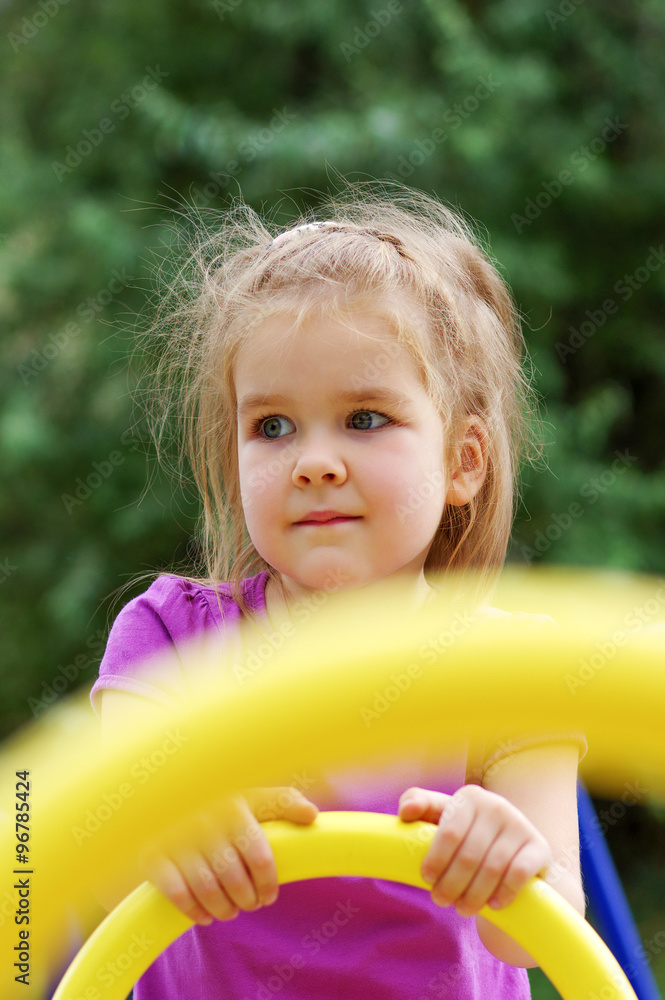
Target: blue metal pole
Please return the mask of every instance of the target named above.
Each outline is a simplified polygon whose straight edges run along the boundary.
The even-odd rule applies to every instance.
[[[658,987],[636,926],[620,880],[589,795],[582,784],[578,782],[578,804],[581,864],[585,891],[594,914],[599,933],[622,967],[639,1000],[663,1000]]]

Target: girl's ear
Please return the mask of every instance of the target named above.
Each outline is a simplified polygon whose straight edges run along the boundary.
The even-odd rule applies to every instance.
[[[481,489],[487,473],[488,434],[485,422],[479,416],[468,416],[461,428],[446,496],[446,504],[461,506],[470,502]]]

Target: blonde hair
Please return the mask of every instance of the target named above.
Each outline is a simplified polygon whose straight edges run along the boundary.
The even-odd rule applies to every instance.
[[[189,579],[211,586],[226,580],[244,615],[253,617],[240,592],[240,580],[270,567],[253,546],[244,521],[237,466],[237,423],[234,366],[240,347],[249,342],[257,325],[274,316],[287,314],[297,326],[322,307],[331,319],[365,307],[385,318],[400,344],[411,354],[426,389],[444,421],[449,451],[444,460],[449,468],[457,430],[468,415],[480,415],[487,428],[487,474],[479,493],[467,506],[446,506],[424,567],[426,574],[473,569],[487,582],[494,579],[504,561],[516,505],[518,469],[532,442],[535,412],[524,362],[525,353],[518,314],[507,286],[468,222],[436,199],[395,182],[344,182],[342,193],[330,194],[318,209],[294,221],[294,227],[322,219],[335,224],[302,230],[277,241],[257,213],[240,200],[206,224],[198,217],[193,236],[188,236],[189,260],[169,282],[147,336],[150,354],[158,353],[152,415],[159,452],[167,442],[172,413],[180,415],[179,450],[186,454],[202,504],[199,573]]]

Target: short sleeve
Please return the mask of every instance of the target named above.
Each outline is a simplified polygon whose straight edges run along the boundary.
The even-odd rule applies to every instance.
[[[560,743],[571,743],[577,746],[580,761],[584,756],[588,748],[585,736],[581,731],[558,731],[549,733],[543,732],[512,734],[502,731],[498,729],[483,738],[475,738],[470,741],[466,777],[468,783],[482,784],[487,777],[501,760],[527,749]],[[508,614],[489,608],[483,609],[486,613],[483,617],[494,622],[501,619],[508,621],[518,619],[525,628],[541,631],[545,643],[550,635],[560,633],[559,625],[548,615]]]
[[[164,576],[158,578],[145,592],[131,601],[121,610],[111,629],[97,679],[91,691],[91,701],[97,716],[101,711],[101,696],[104,690],[113,689],[149,698],[166,707],[172,707],[187,694],[188,682],[179,649],[192,640],[204,636],[219,637],[222,633],[210,601],[200,587],[180,577]]]
[[[561,732],[526,734],[516,738],[502,738],[495,736],[487,743],[482,757],[470,762],[467,771],[467,781],[471,783],[482,784],[487,776],[491,775],[499,762],[521,751],[537,747],[563,743],[570,743],[576,745],[578,749],[578,760],[583,759],[588,747],[584,733],[572,731]]]

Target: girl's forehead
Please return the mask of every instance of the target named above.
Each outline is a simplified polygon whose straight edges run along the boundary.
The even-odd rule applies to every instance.
[[[401,406],[428,405],[432,403],[417,363],[409,350],[398,342],[396,333],[381,316],[353,317],[352,322],[334,320],[295,325],[288,318],[267,322],[246,340],[237,358],[234,374],[235,391],[239,416],[261,406],[286,403],[287,399],[322,403],[323,395],[344,403],[363,399],[384,400],[385,405]]]
[[[238,356],[252,357],[258,354],[270,354],[274,358],[290,351],[306,349],[314,343],[320,351],[328,348],[338,351],[365,351],[384,348],[386,344],[394,344],[392,354],[397,355],[402,351],[393,322],[386,316],[377,311],[364,310],[338,314],[319,312],[300,319],[296,315],[280,314],[256,322],[239,349]]]
[[[398,344],[396,334],[377,318],[352,324],[335,321],[314,322],[297,327],[287,321],[267,323],[247,339],[237,356],[234,377],[237,392],[257,383],[298,382],[302,386],[304,380],[329,381],[333,384],[373,384],[387,381],[404,385],[416,379],[416,369],[409,352]]]

